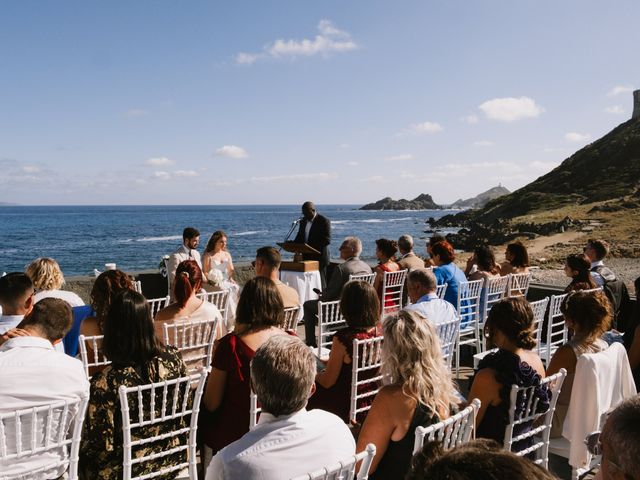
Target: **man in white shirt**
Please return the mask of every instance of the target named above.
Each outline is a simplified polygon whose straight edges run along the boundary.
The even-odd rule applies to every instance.
[[[354,454],[355,444],[353,437],[346,424],[337,416],[322,410],[306,410],[307,399],[315,390],[316,361],[309,348],[297,337],[278,335],[269,339],[257,351],[251,363],[251,381],[262,409],[258,424],[242,437],[217,453],[207,469],[206,480],[259,478],[263,480],[277,480],[294,477],[333,464]]]
[[[89,383],[81,362],[67,355],[55,351],[52,343],[60,340],[70,328],[73,320],[71,308],[66,301],[54,298],[46,298],[37,303],[22,322],[20,329],[7,332],[0,340],[0,386],[0,413],[9,413],[19,409],[25,409],[60,401],[74,401],[89,394]],[[51,454],[20,460],[14,460],[6,464],[0,463],[0,472],[9,475],[45,463],[53,458]],[[16,442],[11,428],[6,430],[8,438],[7,445],[11,451]],[[45,478],[58,478],[64,471],[59,471]],[[23,430],[29,426],[23,425]]]
[[[167,267],[167,273],[169,281],[169,293],[173,299],[173,294],[171,291],[174,281],[177,268],[180,263],[185,260],[195,260],[202,269],[201,257],[200,254],[196,249],[199,243],[200,237],[200,233],[196,228],[190,227],[186,227],[183,231],[183,243],[178,249],[169,256]]]
[[[404,309],[406,310],[415,311],[428,320],[434,325],[447,322],[452,321],[458,318],[455,308],[448,302],[439,298],[436,293],[437,282],[433,273],[427,269],[423,268],[411,271],[408,276],[408,295],[412,303]]]
[[[0,278],[0,305],[2,308],[2,313],[0,316],[0,334],[4,334],[6,331],[16,327],[31,310],[34,304],[34,299],[35,289],[31,280],[27,275],[21,272],[12,272]]]

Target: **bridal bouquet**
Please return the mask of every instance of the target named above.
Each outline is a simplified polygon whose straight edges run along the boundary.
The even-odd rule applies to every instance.
[[[220,287],[224,281],[224,277],[221,271],[214,268],[214,269],[209,270],[209,271],[206,276],[207,276],[207,280],[209,284],[213,286]]]

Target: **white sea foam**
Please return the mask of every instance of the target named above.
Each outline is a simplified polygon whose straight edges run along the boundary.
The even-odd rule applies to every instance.
[[[260,230],[262,231],[247,231],[230,234],[233,236],[242,236],[255,235],[261,233],[265,233],[268,231],[264,230]]]
[[[135,241],[140,242],[157,242],[166,241],[181,240],[183,236],[179,235],[173,235],[173,236],[151,237],[144,237],[135,239]]]

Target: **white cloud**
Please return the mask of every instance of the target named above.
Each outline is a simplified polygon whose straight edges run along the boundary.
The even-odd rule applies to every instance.
[[[389,179],[385,177],[380,175],[376,175],[374,176],[366,177],[361,180],[362,182],[371,183],[380,183],[384,182]]]
[[[173,172],[174,176],[179,177],[194,177],[198,176],[198,172],[197,172],[193,170],[178,170]]]
[[[153,157],[155,158],[150,158],[144,162],[146,166],[151,166],[155,167],[162,166],[167,166],[172,165],[176,162],[166,157]]]
[[[473,143],[473,146],[476,147],[490,147],[494,145],[494,142],[487,140],[481,140]]]
[[[410,154],[401,154],[397,155],[389,156],[385,157],[385,161],[391,161],[389,162],[398,161],[406,161],[414,159],[414,155]]]
[[[591,134],[584,134],[576,132],[569,132],[564,135],[564,137],[567,141],[574,142],[583,142],[591,138]]]
[[[525,96],[517,98],[511,97],[491,99],[482,103],[479,107],[488,119],[506,122],[513,122],[521,119],[538,117],[544,110],[542,107],[536,104],[535,100]]]
[[[142,109],[131,109],[125,112],[125,116],[130,117],[136,117],[145,116],[149,114],[150,113],[146,110]]]
[[[462,122],[463,121],[469,124],[477,124],[479,121],[478,116],[474,114],[470,114],[462,118]]]
[[[39,173],[43,170],[40,167],[31,165],[27,165],[21,168],[26,173]]]
[[[318,55],[326,56],[332,53],[340,53],[354,50],[359,47],[351,38],[349,33],[335,27],[330,20],[322,19],[318,25],[318,33],[313,39],[278,39],[271,43],[264,46],[261,52],[256,53],[244,52],[238,53],[235,57],[235,63],[242,65],[251,65],[260,59],[269,58],[275,59],[296,58],[302,56],[308,57]]]
[[[171,176],[168,172],[164,171],[156,171],[155,173],[154,171],[153,177],[162,180],[167,180],[171,178]]]
[[[341,148],[346,149],[351,147],[351,145],[347,143],[343,143],[338,146]]]
[[[624,114],[625,112],[623,108],[621,106],[617,105],[612,106],[607,107],[603,110],[607,113],[612,114]]]
[[[634,87],[630,85],[617,85],[612,88],[606,95],[609,97],[616,96],[618,95],[632,92],[634,89]]]
[[[247,152],[244,148],[234,145],[226,145],[221,147],[216,150],[215,155],[229,158],[238,159],[246,158],[249,156]]]
[[[355,161],[351,161],[347,162],[347,165],[350,166],[358,166],[359,164],[359,162]]]
[[[443,127],[439,123],[435,122],[426,121],[421,123],[411,125],[411,130],[418,134],[432,134],[437,133],[443,131]]]
[[[248,181],[259,184],[270,183],[285,181],[307,181],[311,180],[316,181],[325,181],[337,178],[336,174],[320,172],[322,173],[297,174],[281,175],[255,177],[251,177]]]

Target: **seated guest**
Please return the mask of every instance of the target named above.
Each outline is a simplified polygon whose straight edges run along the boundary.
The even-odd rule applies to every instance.
[[[281,256],[279,251],[275,248],[266,246],[257,250],[254,265],[256,276],[268,278],[274,282],[281,296],[285,308],[296,307],[300,305],[300,301],[299,296],[296,290],[290,287],[279,280],[279,270],[281,262]]]
[[[408,294],[412,304],[406,307],[405,310],[415,311],[422,316],[435,325],[456,320],[458,316],[455,308],[448,302],[439,298],[436,293],[436,279],[434,274],[428,269],[422,268],[411,271],[408,276]]]
[[[200,254],[197,249],[200,239],[200,233],[196,228],[190,227],[186,227],[183,231],[182,244],[176,251],[171,254],[167,263],[167,274],[171,293],[176,271],[178,266],[182,261],[192,259],[196,261],[200,267],[202,266]]]
[[[274,283],[269,279],[257,276],[246,283],[241,293],[236,314],[236,324],[235,329],[217,342],[211,369],[203,397],[203,407],[200,412],[199,433],[208,447],[215,453],[244,435],[249,429],[249,367],[256,350],[267,340],[273,336],[286,334],[281,328],[284,320],[284,309],[281,297]]]
[[[635,396],[620,403],[608,417],[600,436],[602,457],[599,475],[601,479],[616,480],[640,480],[640,464],[637,457],[640,452],[640,413],[640,396]]]
[[[351,385],[352,385],[352,373],[353,339],[361,340],[374,338],[381,335],[381,331],[376,328],[380,318],[380,312],[378,298],[374,289],[369,283],[361,281],[347,282],[343,288],[340,303],[340,310],[347,323],[348,327],[340,330],[334,334],[330,353],[326,368],[316,375],[316,393],[309,401],[310,408],[319,408],[338,415],[344,422],[349,423]],[[374,385],[363,385],[361,394],[374,389]],[[375,376],[377,372],[371,370],[371,377]]]
[[[640,391],[640,303],[638,299],[640,296],[640,276],[634,282],[636,298],[635,308],[628,330],[624,336],[624,344],[627,349],[629,361],[633,374],[636,385],[636,389]]]
[[[92,377],[89,402],[80,449],[80,464],[81,479],[110,479],[122,477],[123,447],[122,417],[118,391],[120,386],[129,387],[164,381],[186,376],[187,370],[177,350],[161,343],[156,339],[150,308],[144,296],[132,290],[125,289],[118,292],[113,299],[103,326],[104,333],[103,352],[112,363]],[[180,463],[186,459],[183,452],[159,458],[154,462],[133,466],[133,475],[138,476]],[[180,445],[178,438],[174,437],[141,446],[133,450],[133,458],[174,448]],[[174,426],[164,423],[139,429],[139,435],[150,436],[161,435]],[[145,411],[151,408],[146,404]]]
[[[89,384],[81,361],[54,350],[52,343],[60,341],[72,325],[71,307],[63,299],[47,298],[37,303],[22,321],[19,330],[12,330],[7,333],[10,337],[0,347],[0,414],[4,414],[59,401],[75,401],[89,393]],[[15,459],[5,462],[0,461],[0,470],[2,474],[12,478],[22,478],[19,474],[25,470],[42,463],[42,459],[32,458],[28,459]],[[48,478],[58,478],[65,472],[62,470]],[[12,443],[9,439],[8,453],[12,453]],[[11,438],[10,428],[7,428],[7,435]],[[25,431],[29,426],[23,425]]]
[[[162,340],[164,336],[164,324],[183,321],[219,320],[219,331],[222,331],[222,315],[215,305],[203,299],[196,297],[196,293],[199,293],[202,285],[202,271],[195,260],[184,260],[177,266],[173,287],[173,296],[175,302],[158,311],[154,319],[154,325],[158,339]]]
[[[247,479],[276,480],[293,477],[333,464],[355,453],[354,439],[347,426],[336,416],[321,410],[305,410],[307,400],[314,390],[315,359],[309,348],[298,338],[279,335],[268,339],[257,351],[251,364],[251,381],[262,410],[258,424],[241,438],[221,450],[212,460],[207,470],[206,480]]]
[[[565,293],[580,290],[585,290],[597,288],[590,271],[590,262],[588,258],[585,254],[571,254],[567,256],[564,271],[566,276],[572,279],[569,285],[565,289]]]
[[[455,308],[457,304],[459,284],[467,280],[463,271],[454,264],[455,256],[454,250],[450,243],[445,240],[436,243],[432,247],[432,258],[436,266],[433,271],[438,284],[442,284],[447,283],[447,288],[445,293],[444,300],[449,301]]]
[[[609,346],[601,337],[608,329],[612,319],[612,309],[606,295],[602,292],[583,292],[578,291],[570,293],[564,300],[560,309],[564,316],[566,326],[572,334],[571,339],[557,350],[550,361],[546,372],[548,376],[555,374],[562,368],[567,369],[567,375],[562,386],[555,409],[551,431],[551,438],[560,437],[571,398],[571,392],[578,358],[584,353],[596,353],[604,350]]]
[[[18,325],[23,320],[24,316],[30,312],[33,307],[34,303],[33,297],[35,292],[33,284],[29,276],[21,272],[12,272],[0,278],[0,307],[2,307],[0,318],[0,334],[2,334]]]
[[[427,426],[448,418],[457,401],[456,392],[449,369],[444,360],[438,337],[433,326],[416,313],[404,310],[388,316],[383,322],[382,371],[384,385],[375,398],[358,438],[356,451],[362,451],[369,442],[375,444],[377,450],[371,466],[369,479],[402,479],[408,470],[414,445],[414,432],[417,426]]]
[[[502,445],[490,440],[478,439],[457,446],[448,450],[443,449],[441,441],[433,441],[425,443],[423,449],[414,456],[410,471],[404,480],[552,480],[557,479],[550,472],[527,459],[502,449]]]
[[[409,271],[420,268],[424,268],[424,261],[414,253],[413,249],[414,245],[413,237],[407,234],[399,237],[397,244],[401,256],[397,263],[401,269],[405,269]]]
[[[500,273],[503,277],[509,274],[529,273],[529,256],[526,247],[519,241],[507,245],[505,253],[505,261],[500,266]]]
[[[425,268],[433,267],[437,266],[433,260],[433,255],[432,246],[441,241],[446,240],[445,237],[439,234],[435,234],[426,242],[426,249],[428,256],[424,263]]]
[[[83,306],[84,302],[76,293],[60,289],[64,284],[64,276],[58,264],[54,259],[48,258],[38,258],[26,267],[25,273],[32,279],[36,293],[34,299],[36,303],[42,299],[51,297],[55,298],[59,298],[68,302],[72,307]]]
[[[122,290],[133,290],[133,284],[130,277],[125,273],[119,270],[107,270],[99,275],[94,282],[90,295],[91,304],[95,316],[85,318],[82,322],[80,330],[81,334],[87,336],[103,335],[103,327],[105,320],[113,299],[118,292]]]
[[[375,288],[381,303],[381,308],[386,307],[391,307],[396,305],[394,300],[387,298],[383,301],[382,296],[384,277],[385,272],[393,272],[401,270],[399,266],[395,261],[395,255],[398,249],[396,241],[383,238],[376,240],[376,257],[379,262],[373,270],[376,274],[373,287]]]
[[[510,405],[510,390],[513,383],[523,387],[538,385],[545,375],[543,364],[538,355],[532,350],[536,344],[533,329],[533,312],[528,302],[523,297],[512,297],[500,301],[493,306],[484,325],[489,341],[498,348],[497,352],[488,354],[480,362],[470,390],[468,398],[478,398],[482,403],[476,417],[477,427],[476,436],[496,440],[499,444],[503,443]],[[539,400],[538,407],[539,411],[545,411],[549,404],[549,395],[547,389],[537,388],[535,394]],[[514,429],[514,437],[528,430],[530,425],[521,424]],[[517,441],[513,447],[516,452],[532,445]]]
[[[363,274],[372,273],[371,267],[359,258],[362,251],[362,244],[359,238],[355,237],[346,237],[343,241],[339,249],[340,253],[340,257],[344,262],[335,267],[329,281],[327,286],[320,295],[320,300],[325,302],[338,300],[341,295],[342,288],[349,280],[350,275]],[[318,300],[309,300],[304,303],[305,340],[308,346],[316,347],[315,327],[317,323],[317,308]]]
[[[585,254],[590,262],[590,271],[596,286],[602,287],[605,283],[605,276],[611,276],[615,279],[615,274],[607,267],[605,267],[604,262],[605,257],[609,254],[609,246],[606,241],[598,239],[589,239],[583,250]]]
[[[466,266],[465,273],[469,281],[478,280],[485,280],[499,276],[499,266],[497,265],[493,251],[488,246],[482,246],[475,248],[474,253],[468,260]]]

